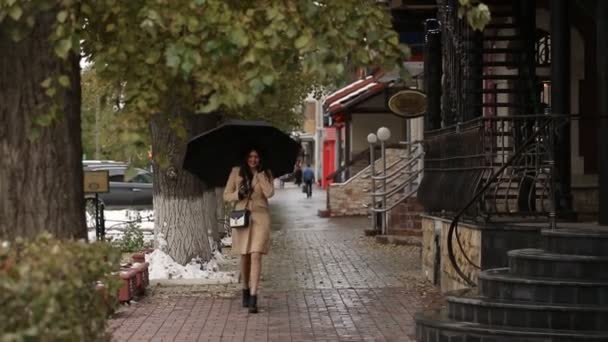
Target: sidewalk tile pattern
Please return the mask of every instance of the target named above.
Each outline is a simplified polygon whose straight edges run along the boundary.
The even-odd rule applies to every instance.
[[[249,314],[240,304],[240,291],[238,285],[216,285],[213,291],[198,289],[194,286],[175,289],[153,289],[150,295],[138,303],[120,308],[110,322],[108,330],[114,341],[237,341],[241,342],[274,341],[414,341],[414,313],[425,307],[442,305],[441,297],[433,287],[423,281],[420,268],[420,251],[419,247],[376,245],[372,239],[363,237],[362,230],[367,228],[368,220],[364,218],[323,219],[316,216],[316,210],[324,205],[324,194],[317,192],[308,200],[297,188],[278,190],[272,203],[273,223],[273,240],[270,254],[264,258],[263,275],[259,301],[260,314]]]

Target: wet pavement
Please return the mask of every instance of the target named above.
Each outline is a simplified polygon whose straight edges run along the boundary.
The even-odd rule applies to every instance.
[[[116,341],[413,341],[414,327],[413,314],[425,307],[440,305],[440,297],[435,289],[421,278],[420,247],[379,245],[371,238],[363,237],[363,230],[369,226],[367,218],[348,218],[330,219],[317,217],[317,210],[325,207],[325,193],[317,188],[310,200],[294,186],[279,190],[271,203],[273,220],[272,247],[269,255],[264,258],[263,273],[259,302],[260,314],[250,314],[240,306],[239,285],[194,286],[153,289],[150,296],[133,305],[122,307],[111,321],[109,329]]]

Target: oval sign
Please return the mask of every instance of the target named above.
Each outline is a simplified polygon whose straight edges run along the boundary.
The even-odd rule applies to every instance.
[[[427,102],[426,95],[421,91],[409,89],[410,90],[403,90],[398,92],[391,97],[388,102],[388,106],[391,111],[397,114],[410,118],[414,118],[422,116],[426,113],[427,107]]]

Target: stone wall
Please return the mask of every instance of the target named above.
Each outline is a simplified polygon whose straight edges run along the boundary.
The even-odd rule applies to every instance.
[[[573,208],[576,214],[579,216],[579,220],[597,220],[597,216],[599,211],[599,191],[597,187],[572,187],[573,203]]]
[[[425,277],[436,285],[440,285],[443,292],[469,287],[460,277],[452,266],[448,256],[447,237],[451,221],[440,218],[422,215],[421,220],[423,237],[422,258],[422,270]],[[481,231],[469,225],[460,223],[458,230],[459,234],[464,250],[471,261],[478,265],[481,265]],[[478,271],[474,266],[467,262],[454,238],[453,250],[457,261],[462,271],[475,282],[477,279]]]
[[[435,220],[428,218],[421,218],[422,240],[422,271],[425,278],[436,285],[440,283],[439,275],[436,268],[440,266],[440,257],[438,257],[436,253],[438,248],[436,238],[441,235],[439,230],[436,234],[435,229]]]
[[[331,184],[328,188],[328,209],[331,216],[352,216],[369,215],[369,210],[365,205],[371,202],[371,179],[369,176],[371,168],[369,166],[353,176],[347,181],[343,183],[337,183]],[[401,157],[404,152],[402,149],[386,149],[387,161],[387,165],[393,164]],[[378,159],[375,166],[376,170],[380,170],[382,163],[382,159]]]
[[[441,289],[444,292],[468,287],[469,286],[457,273],[449,259],[448,254],[448,247],[447,238],[451,221],[441,221],[442,227],[441,250],[441,270],[442,274]],[[470,260],[477,265],[481,265],[481,241],[482,235],[480,230],[465,224],[459,223],[458,231],[464,252],[468,258]],[[457,262],[461,269],[472,281],[477,282],[478,274],[479,270],[468,262],[465,256],[458,246],[455,238],[453,244],[454,254]]]
[[[389,228],[389,234],[401,235],[402,230],[410,232],[415,231],[420,231],[422,226],[421,221],[421,214],[423,213],[424,209],[415,196],[412,196],[398,205],[390,211],[388,224]]]
[[[460,222],[458,230],[461,242],[468,258],[483,269],[508,266],[507,252],[514,249],[527,248],[538,248],[540,244],[540,236],[539,232],[543,225],[520,225],[500,223],[479,225]],[[422,272],[426,279],[441,287],[442,292],[469,287],[454,270],[448,256],[447,240],[451,219],[437,217],[425,215],[421,215],[422,235]],[[456,260],[462,271],[476,283],[479,270],[468,262],[460,250],[454,236],[453,248]]]

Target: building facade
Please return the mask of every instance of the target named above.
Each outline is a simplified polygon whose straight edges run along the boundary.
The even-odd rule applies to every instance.
[[[459,2],[455,0],[437,0],[437,16],[428,19],[425,43],[425,89],[428,100],[424,137],[425,157],[424,176],[417,195],[426,213],[423,217],[423,271],[426,277],[447,292],[448,304],[445,312],[420,313],[417,318],[417,337],[419,341],[459,340],[544,341],[608,340],[608,328],[600,322],[608,317],[608,280],[601,275],[607,267],[608,225],[608,93],[608,2],[591,0],[486,0],[493,18],[482,32],[472,30],[458,15]],[[583,320],[594,324],[574,324]]]

